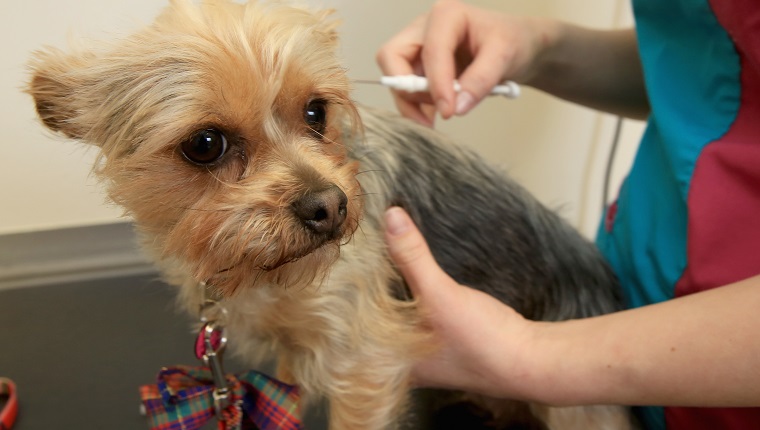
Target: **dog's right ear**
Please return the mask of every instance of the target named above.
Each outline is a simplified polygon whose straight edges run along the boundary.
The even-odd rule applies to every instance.
[[[86,71],[92,64],[92,56],[68,56],[59,51],[51,49],[44,51],[37,52],[29,65],[31,73],[31,78],[25,91],[33,97],[37,113],[43,124],[53,131],[61,133],[70,138],[82,140],[94,124],[88,124],[87,113],[91,112],[96,100],[88,100],[86,88],[90,86]]]

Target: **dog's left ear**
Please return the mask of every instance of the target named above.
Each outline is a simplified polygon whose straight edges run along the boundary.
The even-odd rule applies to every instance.
[[[341,21],[336,18],[338,12],[334,9],[325,9],[316,14],[322,25],[322,31],[330,45],[335,49],[339,43],[339,36],[337,30],[341,23]]]
[[[37,113],[43,124],[53,131],[61,133],[70,138],[83,139],[92,126],[87,119],[87,113],[92,112],[92,107],[98,101],[88,99],[83,89],[89,86],[84,72],[92,66],[94,56],[69,56],[57,50],[49,50],[37,52],[29,65],[32,77],[25,91],[33,97]]]

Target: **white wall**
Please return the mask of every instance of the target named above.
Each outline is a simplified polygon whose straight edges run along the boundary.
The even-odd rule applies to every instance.
[[[121,34],[146,23],[162,8],[162,2],[153,0],[46,0],[20,1],[1,0],[0,14],[3,18],[0,35],[4,60],[0,69],[0,125],[3,137],[0,141],[0,156],[4,164],[0,172],[0,233],[20,232],[112,222],[120,217],[121,212],[118,208],[104,204],[104,195],[89,173],[96,153],[83,146],[51,137],[36,120],[31,98],[20,92],[26,81],[25,66],[32,51],[46,45],[66,47],[69,38],[75,39],[81,36],[109,37],[108,34]]]
[[[4,164],[0,174],[0,234],[107,223],[120,219],[121,210],[104,203],[104,194],[88,173],[96,152],[46,134],[36,121],[31,100],[20,91],[26,79],[24,65],[32,51],[46,44],[65,48],[68,38],[119,36],[149,22],[165,3],[157,0],[39,0],[20,2],[2,0],[0,4],[0,15],[5,18],[0,30],[4,60],[0,70],[0,118],[3,137],[0,141],[0,156]],[[557,209],[569,220],[589,235],[594,231],[600,203],[601,181],[608,143],[612,133],[612,119],[525,88],[523,97],[517,100],[490,99],[468,116],[447,122],[438,127],[508,169],[544,202]],[[342,19],[343,52],[351,77],[372,78],[379,73],[374,61],[375,50],[388,38],[431,5],[433,1],[383,0],[321,0],[320,4],[336,7]],[[516,13],[555,16],[589,26],[607,28],[627,22],[626,0],[608,1],[527,0],[521,1],[472,0],[471,3]],[[365,104],[393,108],[386,90],[364,86],[358,88],[354,98]],[[627,126],[628,136],[616,172],[617,182],[625,168],[641,126]]]

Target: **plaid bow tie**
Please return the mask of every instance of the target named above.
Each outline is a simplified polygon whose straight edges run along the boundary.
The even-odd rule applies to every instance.
[[[152,430],[192,430],[199,429],[216,415],[213,395],[215,387],[211,371],[208,367],[177,366],[162,369],[158,376],[158,384],[141,386],[141,396]],[[237,375],[226,375],[230,387],[231,397],[230,406],[223,410],[219,422],[219,430],[248,429],[273,430],[277,429],[292,430],[302,429],[298,404],[298,389],[254,371],[250,371]]]

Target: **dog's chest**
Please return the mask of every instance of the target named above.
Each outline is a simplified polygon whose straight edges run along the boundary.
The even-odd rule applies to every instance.
[[[267,344],[266,348],[299,348],[325,337],[335,338],[352,335],[357,330],[355,322],[361,319],[372,318],[382,302],[388,300],[391,294],[391,287],[397,276],[385,253],[384,243],[377,230],[366,222],[348,243],[342,245],[340,255],[324,279],[306,288],[296,290],[284,285],[266,285],[240,292],[225,300],[224,306],[227,310],[231,335],[233,342]]]

